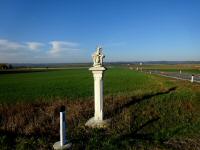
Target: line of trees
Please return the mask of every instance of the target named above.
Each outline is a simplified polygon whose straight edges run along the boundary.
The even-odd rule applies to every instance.
[[[0,70],[4,70],[11,69],[14,67],[10,64],[0,64]]]

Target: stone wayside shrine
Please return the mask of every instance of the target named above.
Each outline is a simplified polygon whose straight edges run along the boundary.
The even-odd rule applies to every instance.
[[[97,47],[96,52],[92,55],[93,61],[93,67],[89,68],[90,71],[92,71],[94,80],[94,117],[90,118],[86,123],[85,125],[89,127],[96,128],[103,128],[107,126],[108,126],[109,120],[104,120],[103,115],[103,76],[104,72],[106,69],[103,65],[103,58],[106,56],[102,54],[102,49],[101,47]]]

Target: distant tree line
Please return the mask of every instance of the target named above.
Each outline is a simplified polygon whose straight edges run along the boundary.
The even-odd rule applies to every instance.
[[[4,70],[13,69],[13,66],[10,64],[0,64],[0,70]]]

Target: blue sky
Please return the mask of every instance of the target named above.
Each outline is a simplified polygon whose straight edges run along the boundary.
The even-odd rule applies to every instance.
[[[102,45],[106,57],[106,61],[157,61],[164,60],[169,61],[200,60],[200,0],[0,0],[0,62],[17,63],[68,63],[91,62],[91,55],[94,51],[97,45]]]

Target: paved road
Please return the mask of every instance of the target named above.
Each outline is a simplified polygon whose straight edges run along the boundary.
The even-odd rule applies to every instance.
[[[175,72],[169,72],[157,71],[153,70],[155,71],[146,71],[149,73],[151,72],[152,74],[156,74],[167,77],[178,79],[182,80],[186,80],[191,81],[192,75],[193,74],[187,73],[180,73],[182,74]],[[193,77],[194,82],[200,83],[200,74],[194,74]]]

